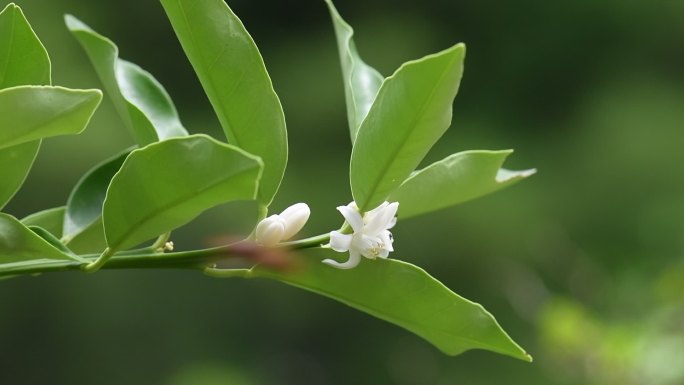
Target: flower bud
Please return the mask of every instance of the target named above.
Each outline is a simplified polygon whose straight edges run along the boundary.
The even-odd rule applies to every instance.
[[[259,222],[256,229],[256,242],[265,246],[272,246],[280,242],[283,238],[283,234],[285,231],[285,223],[279,215],[273,215],[266,218]]]
[[[282,236],[282,240],[286,240],[292,237],[301,230],[307,221],[310,215],[310,209],[306,203],[298,203],[289,207],[282,212],[280,216],[284,222],[285,226],[284,232]]]

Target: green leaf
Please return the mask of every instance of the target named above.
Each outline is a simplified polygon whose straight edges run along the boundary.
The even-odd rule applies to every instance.
[[[27,21],[19,7],[10,3],[0,14],[0,89],[22,85],[37,85],[50,84],[50,60],[47,52]],[[40,146],[40,140],[0,149],[0,204],[0,210],[11,199],[23,183],[34,161]]]
[[[301,256],[293,256],[293,269],[278,271],[256,266],[245,275],[279,280],[288,284],[326,296],[404,328],[422,337],[447,354],[456,355],[471,349],[485,349],[531,362],[531,357],[504,332],[492,315],[481,306],[456,294],[420,268],[408,263],[391,259],[364,260],[359,266],[349,270],[340,270],[320,263],[323,258],[342,258],[347,257],[328,249],[311,249]]]
[[[35,226],[40,227],[48,231],[56,237],[59,238],[62,236],[63,230],[64,214],[66,210],[66,206],[62,206],[53,208],[34,213],[20,220],[27,227]]]
[[[349,24],[344,21],[335,8],[331,0],[326,0],[330,12],[336,35],[343,77],[348,119],[352,143],[354,142],[359,128],[371,107],[384,78],[378,71],[368,65],[360,58],[353,40],[354,31]]]
[[[70,256],[70,258],[76,260],[80,262],[89,262],[77,255],[68,248],[56,237],[52,233],[45,229],[39,226],[27,226],[30,230],[54,247],[59,250],[63,253]]]
[[[391,194],[388,200],[400,202],[398,215],[403,219],[437,210],[462,203],[483,196],[514,184],[536,172],[534,169],[519,171],[512,171],[500,168],[513,150],[495,151],[476,150],[456,153],[421,170],[414,173],[402,183],[400,187]]]
[[[40,145],[40,140],[25,143],[18,145],[0,149],[0,210],[8,203],[24,182],[38,152]]]
[[[264,169],[259,188],[258,199],[264,205],[269,205],[278,190],[287,162],[287,136],[283,111],[257,47],[240,20],[222,0],[162,0],[162,4],[185,52],[189,59],[217,115],[229,142],[261,158],[264,163]]]
[[[106,160],[92,168],[88,173],[84,175],[74,188],[71,193],[67,201],[66,211],[64,216],[63,235],[63,242],[68,243],[75,237],[85,231],[92,226],[102,226],[100,219],[102,215],[102,208],[110,181],[121,167],[131,150],[127,150]]]
[[[171,139],[149,145],[130,154],[119,171],[112,180],[104,204],[103,219],[106,237],[110,250],[119,250],[129,248],[154,237],[172,230],[189,222],[203,211],[219,204],[235,200],[255,199],[262,166],[260,159],[236,147],[219,142],[205,135],[193,135],[188,137]]]
[[[430,55],[418,60],[405,63],[391,76],[384,81],[366,118],[362,123],[356,138],[351,157],[350,173],[352,192],[355,201],[363,212],[375,207],[387,198],[391,192],[399,186],[419,164],[429,150],[448,128],[451,122],[453,101],[457,92],[462,74],[466,46],[459,44],[436,54]]]
[[[21,85],[47,85],[51,84],[50,69],[50,62],[47,52],[27,21],[19,7],[13,4],[8,4],[0,14],[0,89]]]
[[[160,140],[189,135],[181,123],[174,105],[170,97],[164,88],[151,74],[134,64],[118,58],[118,47],[110,40],[99,34],[71,15],[65,15],[65,22],[67,27],[84,48],[104,86],[111,98],[118,112],[131,131],[137,143],[142,146]]]
[[[45,86],[18,86],[0,90],[0,148],[5,148],[42,138],[70,134],[77,134],[83,131],[101,100],[103,94],[98,90],[76,90],[59,87]]]
[[[71,260],[72,256],[56,248],[41,237],[32,231],[11,215],[0,213],[0,264],[20,262],[31,260],[43,259],[56,260]]]

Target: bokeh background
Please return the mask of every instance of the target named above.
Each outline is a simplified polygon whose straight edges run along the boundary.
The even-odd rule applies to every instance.
[[[425,0],[338,1],[339,12],[357,29],[356,41],[365,60],[388,76],[402,63],[462,41],[468,45],[465,76],[454,106],[454,125],[425,160],[426,164],[463,149],[516,149],[506,166],[513,169],[538,167],[538,175],[512,188],[454,208],[400,223],[395,230],[396,250],[393,256],[422,266],[456,292],[483,305],[494,314],[506,330],[536,358],[532,365],[480,350],[449,358],[412,334],[330,300],[271,281],[220,280],[185,271],[103,271],[96,274],[62,273],[0,281],[0,384],[166,384],[170,385],[257,384],[505,384],[684,385],[684,9],[681,0],[523,1]],[[346,177],[350,151],[341,78],[332,27],[323,1],[230,0],[259,46],[287,115],[291,152],[288,170],[274,209],[279,210],[296,201],[308,201],[314,213],[304,232],[310,236],[333,228],[341,220],[333,207],[351,201]],[[221,137],[219,126],[157,0],[17,0],[52,56],[54,84],[76,87],[101,87],[82,50],[63,25],[62,14],[72,13],[119,44],[121,56],[149,70],[168,88],[188,129]],[[46,140],[28,182],[5,210],[17,216],[64,204],[72,186],[87,169],[133,142],[106,99],[84,135]],[[173,237],[179,248],[201,247],[213,237],[235,233],[241,226],[235,207],[224,207],[211,211]]]

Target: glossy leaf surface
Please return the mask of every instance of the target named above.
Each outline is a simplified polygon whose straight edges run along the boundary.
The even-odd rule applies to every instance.
[[[129,248],[185,224],[207,209],[219,204],[235,200],[255,199],[262,166],[260,159],[236,147],[219,142],[205,135],[193,135],[188,137],[169,139],[132,152],[112,180],[104,204],[103,219],[106,237],[110,249],[117,250]]]
[[[11,199],[24,182],[38,152],[41,141],[37,140],[5,148],[0,148],[0,209],[2,209]]]
[[[391,76],[384,81],[366,118],[359,129],[352,153],[350,169],[351,186],[354,199],[361,210],[366,211],[375,207],[387,198],[390,193],[400,185],[419,164],[429,150],[448,128],[451,122],[453,101],[457,92],[462,74],[466,46],[459,44],[439,53],[427,56],[421,59],[405,63]]]
[[[103,94],[98,90],[76,90],[59,87],[43,86],[18,86],[0,90],[0,148],[5,148],[47,137],[70,134],[77,134],[83,131],[101,100]]]
[[[49,57],[44,47],[32,29],[19,7],[10,3],[0,14],[0,89],[22,85],[38,85],[51,84],[50,73],[51,69]],[[10,200],[23,183],[31,167],[40,147],[40,140],[0,149],[0,210]],[[9,130],[13,127],[0,127],[0,130]]]
[[[272,278],[331,298],[374,316],[402,327],[426,339],[446,354],[455,355],[471,349],[485,349],[528,361],[532,358],[504,332],[492,315],[481,306],[458,295],[417,266],[393,259],[363,260],[359,266],[349,270],[340,270],[323,264],[320,260],[331,257],[338,259],[348,257],[328,249],[307,250],[306,255],[294,256],[294,267],[289,271],[278,271],[257,267],[247,272],[248,276]]]
[[[240,20],[222,0],[162,0],[162,4],[181,44],[197,75],[217,115],[229,142],[261,158],[264,164],[264,170],[259,189],[259,201],[266,206],[270,203],[278,189],[287,163],[287,136],[284,115],[279,99],[275,92],[261,56],[253,40]]]
[[[71,256],[59,250],[31,230],[15,218],[8,214],[0,213],[0,264],[20,262],[30,260],[46,259],[61,260],[72,260]]]
[[[360,125],[371,107],[384,78],[379,72],[365,63],[359,55],[353,39],[354,32],[350,25],[342,18],[334,6],[331,0],[326,0],[331,16],[335,31],[343,77],[347,112],[351,138],[353,143]]]
[[[0,14],[0,89],[21,85],[47,85],[51,84],[50,69],[50,60],[44,47],[30,26],[19,7],[13,4],[8,4]]]
[[[92,226],[102,226],[100,219],[102,215],[102,208],[110,181],[119,169],[130,152],[130,149],[97,165],[81,178],[68,198],[64,220],[63,242],[67,243],[72,239]]]
[[[164,88],[151,74],[134,64],[118,58],[118,47],[110,40],[94,31],[90,27],[68,14],[65,18],[66,25],[84,48],[114,105],[120,115],[133,134],[138,144],[143,145],[177,136],[188,136],[187,132],[181,123],[174,105],[170,97]]]
[[[534,169],[519,171],[512,171],[501,168],[506,158],[511,154],[513,150],[497,151],[486,151],[476,150],[456,153],[413,174],[396,190],[390,195],[389,200],[400,202],[398,216],[402,219],[452,206],[483,196],[514,184],[535,173]]]

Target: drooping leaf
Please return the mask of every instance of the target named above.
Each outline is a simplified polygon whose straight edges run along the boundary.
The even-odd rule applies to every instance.
[[[27,21],[19,7],[13,4],[8,4],[0,14],[0,89],[21,85],[49,85],[51,81],[50,76],[50,61],[47,52]],[[40,146],[40,140],[0,149],[0,210],[10,200],[23,183],[34,161]],[[3,130],[9,130],[13,127],[0,127]]]
[[[134,64],[118,58],[118,47],[110,40],[99,34],[71,15],[65,15],[65,22],[68,28],[84,48],[113,103],[116,109],[133,134],[137,143],[142,146],[157,141],[179,136],[188,136],[187,132],[181,123],[175,107],[170,97],[164,88],[151,74]]]
[[[389,200],[400,202],[398,216],[403,219],[437,210],[465,202],[488,194],[509,186],[533,174],[535,170],[512,171],[500,168],[513,150],[495,151],[476,150],[456,153],[413,174],[408,178],[390,195]]]
[[[280,271],[257,266],[244,274],[248,277],[261,277],[275,279],[331,298],[374,316],[402,327],[422,337],[447,354],[456,355],[471,349],[485,349],[531,362],[531,357],[504,332],[492,315],[481,306],[458,295],[417,266],[393,259],[372,261],[364,260],[359,266],[349,270],[340,270],[320,263],[323,258],[344,258],[345,256],[328,249],[308,249],[305,255],[293,256],[293,269]]]
[[[0,210],[8,203],[24,182],[38,152],[40,145],[40,141],[38,140],[4,148],[0,148]]]
[[[365,63],[359,55],[353,39],[354,32],[350,25],[339,15],[331,0],[326,0],[331,16],[335,31],[340,59],[344,84],[347,112],[352,144],[355,140],[358,129],[371,107],[384,78],[379,72]]]
[[[51,81],[50,72],[50,62],[47,52],[27,21],[19,7],[14,4],[8,4],[0,14],[0,89],[21,85],[50,85]]]
[[[61,206],[49,209],[48,209],[34,213],[21,219],[21,223],[28,227],[35,226],[40,227],[48,231],[56,237],[61,238],[63,231],[64,214],[66,210],[66,206]]]
[[[102,210],[109,183],[121,166],[131,150],[127,150],[119,154],[102,162],[94,167],[82,177],[72,191],[67,201],[66,211],[64,216],[63,235],[63,241],[68,244],[72,239],[92,226],[102,226],[100,219],[102,215]]]
[[[0,213],[0,264],[19,262],[41,259],[58,260],[69,260],[74,259],[70,255],[56,248],[31,230],[11,215]]]
[[[61,87],[43,86],[17,86],[0,90],[0,148],[5,148],[47,137],[70,134],[77,134],[84,130],[91,117],[101,100],[103,94],[98,90],[74,90]]]
[[[282,107],[273,87],[262,58],[253,40],[241,22],[223,0],[162,0],[162,4],[181,44],[193,67],[217,115],[229,142],[261,158],[264,164],[264,171],[259,187],[258,200],[265,205],[269,205],[278,190],[287,162],[287,135]]]
[[[81,262],[86,262],[86,260],[77,255],[68,248],[56,237],[49,231],[39,226],[27,226],[30,230],[54,247],[63,253],[70,256],[72,259],[77,260]]]
[[[361,210],[366,211],[375,207],[387,198],[389,194],[401,184],[417,166],[434,144],[448,128],[451,122],[452,106],[461,78],[465,53],[465,45],[459,44],[444,51],[404,64],[391,76],[384,81],[366,118],[362,123],[356,138],[352,153],[350,169],[351,186],[354,199]]]
[[[187,137],[171,139],[149,145],[130,154],[119,171],[112,180],[104,203],[103,220],[107,242],[111,250],[126,249],[185,224],[207,209],[228,201],[255,199],[258,183],[262,168],[261,160],[236,147],[219,142],[205,135],[193,135]]]

